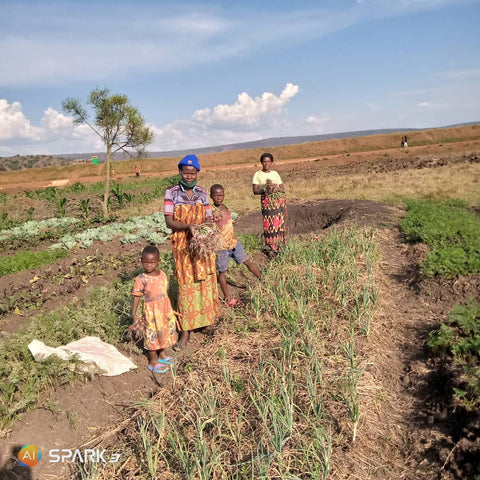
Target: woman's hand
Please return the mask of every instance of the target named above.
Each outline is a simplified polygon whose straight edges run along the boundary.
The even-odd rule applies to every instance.
[[[190,224],[192,225],[188,225],[188,233],[190,237],[193,237],[195,233],[195,231],[198,226],[194,224]]]
[[[188,235],[192,234],[191,227],[196,227],[196,225],[192,225],[176,220],[174,220],[172,215],[165,215],[165,220],[167,227],[171,229],[174,232],[183,231],[187,232],[187,236]]]

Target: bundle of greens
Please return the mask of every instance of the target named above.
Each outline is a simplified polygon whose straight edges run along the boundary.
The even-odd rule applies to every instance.
[[[223,248],[223,242],[221,237],[215,224],[203,224],[196,227],[193,235],[189,240],[189,247],[190,255],[194,258],[206,259],[212,253]]]
[[[282,196],[282,192],[278,191],[278,185],[274,183],[269,179],[266,182],[265,188],[264,192],[266,196],[273,200],[278,199]]]

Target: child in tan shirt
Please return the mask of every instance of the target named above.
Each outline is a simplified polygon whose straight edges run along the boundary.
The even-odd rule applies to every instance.
[[[233,221],[229,209],[223,204],[224,196],[224,186],[215,183],[210,190],[210,196],[214,204],[213,213],[213,219],[217,225],[225,245],[225,249],[216,252],[216,264],[220,286],[228,306],[233,307],[241,305],[241,301],[230,297],[228,289],[226,274],[230,258],[233,258],[237,264],[244,264],[259,280],[261,277],[261,273],[257,266],[249,257],[245,251],[240,241],[235,237],[233,226]]]

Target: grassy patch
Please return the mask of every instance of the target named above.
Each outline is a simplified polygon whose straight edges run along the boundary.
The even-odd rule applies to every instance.
[[[261,251],[263,248],[263,243],[261,235],[251,234],[240,234],[236,236],[242,244],[246,252],[250,255],[257,251]]]
[[[480,273],[480,220],[466,208],[466,204],[461,201],[450,201],[416,200],[407,202],[407,213],[401,225],[407,239],[412,242],[422,242],[428,244],[431,248],[427,258],[422,264],[422,271],[430,277],[437,274],[446,275],[452,275],[474,273]]]
[[[165,189],[178,183],[180,179],[180,175],[176,175],[162,178],[152,177],[146,177],[140,180],[136,179],[120,179],[117,181],[113,179],[110,185],[120,185],[125,191],[134,192],[139,190],[143,192],[149,190],[160,192],[164,192]],[[104,193],[105,184],[102,180],[101,182],[89,183],[81,184],[83,183],[78,182],[66,187],[57,189],[60,194],[80,194],[93,193],[100,194]],[[54,188],[52,187],[47,187],[47,189],[42,189],[33,191],[33,194],[39,198],[44,198],[48,188]]]
[[[96,336],[109,343],[118,343],[121,339],[125,326],[129,321],[131,281],[108,288],[98,288],[93,290],[88,301],[83,305],[74,305],[43,315],[32,318],[26,329],[11,334],[5,333],[0,337],[0,375],[2,379],[0,386],[0,427],[5,428],[23,411],[33,408],[37,403],[41,393],[62,384],[72,382],[81,378],[72,371],[71,364],[53,358],[43,362],[35,362],[27,346],[35,338],[53,347],[65,344],[89,335]]]
[[[438,330],[431,332],[427,343],[437,357],[450,366],[451,380],[453,384],[453,395],[456,402],[468,410],[477,412],[480,407],[480,303],[472,302],[466,305],[458,305],[452,310],[446,323],[442,324]]]
[[[219,327],[214,342],[206,344],[192,356],[174,367],[172,384],[161,389],[161,401],[152,399],[139,406],[123,443],[116,440],[116,447],[125,459],[122,475],[131,478],[157,478],[159,470],[170,479],[250,479],[254,478],[327,479],[335,450],[349,449],[361,428],[360,419],[364,414],[366,388],[364,374],[368,366],[359,344],[366,341],[376,299],[373,276],[376,254],[373,232],[344,229],[324,236],[289,242],[285,252],[269,265],[262,281],[254,284],[249,290],[251,300],[246,308],[232,311]],[[103,478],[117,478],[119,465],[101,465]],[[248,323],[256,323],[256,329],[240,328]]]
[[[36,252],[23,251],[9,257],[0,257],[0,276],[8,275],[8,274],[21,272],[21,271],[45,265],[56,262],[57,260],[68,256],[68,252],[61,249],[55,250],[48,250]]]

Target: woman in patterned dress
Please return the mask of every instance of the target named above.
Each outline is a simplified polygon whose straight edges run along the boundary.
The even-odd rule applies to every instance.
[[[260,158],[262,169],[255,173],[252,182],[252,186],[254,195],[261,195],[261,207],[263,219],[265,245],[267,254],[272,257],[279,253],[285,244],[286,236],[286,212],[285,189],[279,174],[275,171],[270,169],[273,163],[273,155],[269,153],[263,153]]]
[[[178,305],[182,330],[180,337],[174,349],[178,350],[183,348],[187,345],[192,330],[203,328],[205,333],[214,322],[219,313],[219,305],[215,261],[215,251],[205,258],[192,258],[188,246],[188,239],[193,236],[196,226],[201,225],[211,218],[211,211],[208,201],[208,195],[206,190],[196,184],[200,165],[198,159],[195,155],[188,155],[179,162],[178,166],[181,179],[178,185],[168,188],[165,193],[164,204],[164,212],[166,224],[173,232],[171,238],[177,280],[179,286]]]

